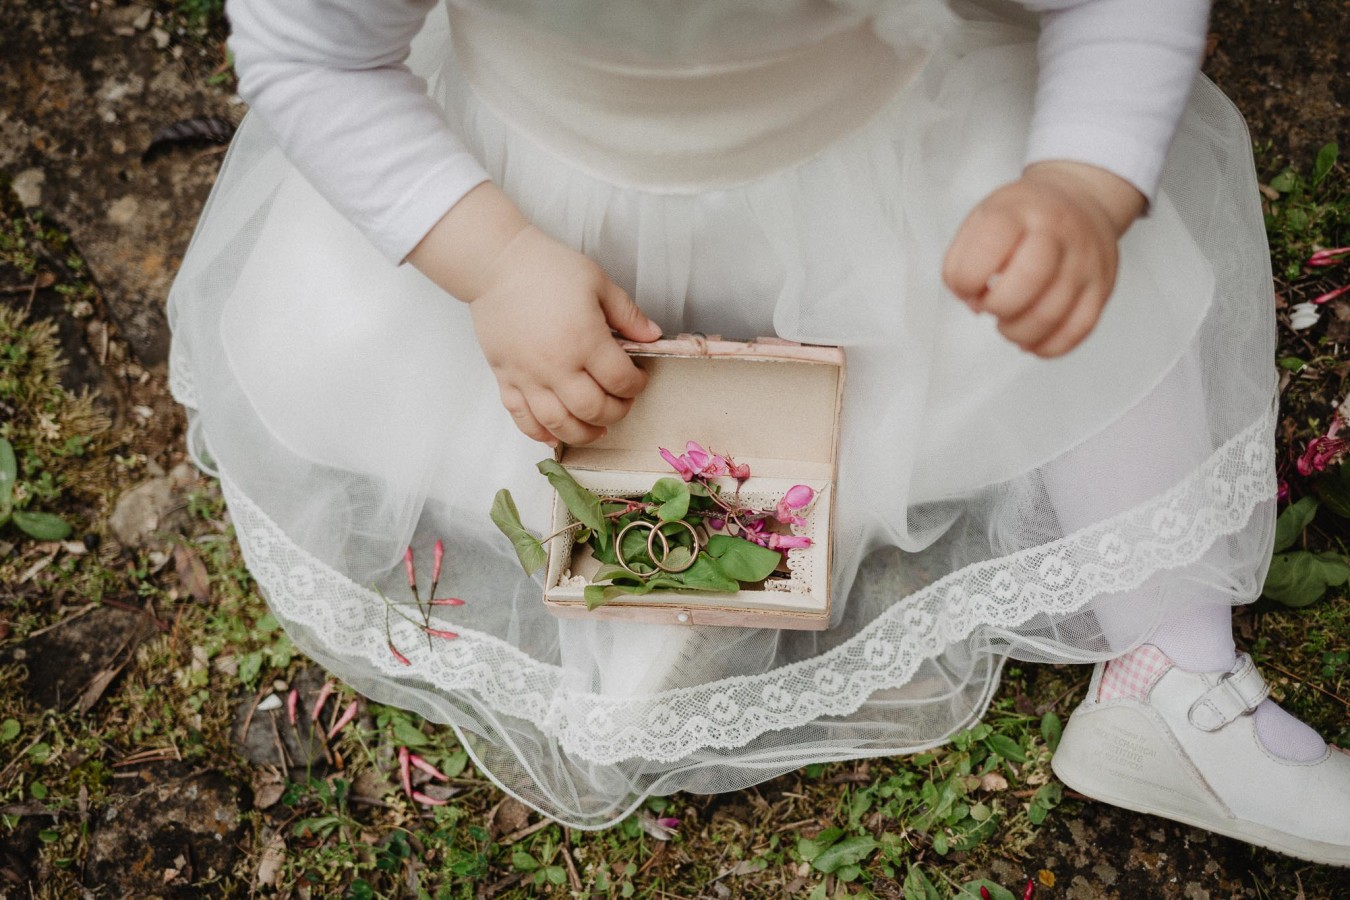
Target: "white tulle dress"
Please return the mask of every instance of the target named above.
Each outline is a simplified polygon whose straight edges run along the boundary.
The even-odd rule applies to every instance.
[[[467,312],[410,267],[394,265],[300,175],[256,116],[240,128],[172,294],[172,390],[190,412],[192,450],[219,476],[249,569],[297,646],[364,694],[453,727],[481,771],[526,803],[579,828],[618,821],[648,794],[733,791],[812,762],[904,753],[935,745],[981,717],[1007,658],[1092,662],[1140,643],[1160,620],[1201,602],[1248,602],[1258,594],[1273,516],[1273,312],[1267,256],[1246,131],[1234,108],[1203,79],[1194,90],[1150,211],[1124,238],[1119,285],[1098,328],[1074,354],[1049,362],[1019,352],[940,284],[941,256],[966,211],[1021,170],[1036,76],[1035,31],[1025,21],[979,12],[958,20],[939,2],[809,4],[818,14],[755,24],[770,0],[715,0],[673,26],[648,4],[552,3],[460,1],[430,17],[411,58],[462,141],[536,224],[597,260],[667,332],[767,335],[846,347],[848,366],[836,502],[834,621],[821,633],[555,620],[487,515],[496,489],[510,486],[528,524],[543,532],[550,495],[533,465],[548,452],[516,432],[475,343]],[[396,618],[392,632],[408,663],[391,654],[381,596],[404,597],[403,552],[411,544],[428,563],[436,537],[448,546],[441,593],[467,602],[436,614],[460,639],[429,642]],[[714,72],[716,101],[679,78]],[[676,103],[682,115],[654,124],[647,104]],[[708,103],[729,119],[704,140]],[[765,114],[738,117],[727,97]],[[629,78],[621,103],[603,88]]]

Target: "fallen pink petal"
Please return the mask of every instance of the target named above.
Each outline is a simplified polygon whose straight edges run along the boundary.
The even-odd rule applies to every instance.
[[[410,764],[429,775],[434,779],[445,782],[449,782],[449,777],[433,765],[418,755],[409,753]]]
[[[398,757],[400,780],[401,785],[405,794],[411,796],[413,792],[411,784],[410,762],[411,756],[409,749],[405,746],[399,748]]]
[[[1313,253],[1305,263],[1306,266],[1315,268],[1332,266],[1344,261],[1345,257],[1350,254],[1350,247],[1340,247],[1320,250]]]
[[[447,800],[433,798],[419,791],[412,791],[412,799],[419,803],[430,806],[443,806],[448,804]]]
[[[331,740],[357,716],[359,705],[358,701],[353,700],[339,718],[328,731],[326,739]]]
[[[656,823],[664,828],[673,829],[678,827],[680,823],[679,818],[669,817],[656,818]]]
[[[1350,284],[1346,285],[1313,298],[1310,302],[1315,305],[1322,305],[1350,292]]]
[[[318,721],[324,706],[333,693],[335,688],[335,683],[329,679],[321,688],[318,694],[310,714],[310,718],[312,722]],[[395,650],[395,656],[402,656]]]

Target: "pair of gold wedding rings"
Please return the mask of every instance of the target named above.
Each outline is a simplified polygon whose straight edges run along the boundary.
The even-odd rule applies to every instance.
[[[638,520],[630,523],[620,530],[615,540],[615,554],[621,567],[640,578],[648,574],[636,571],[624,557],[623,542],[626,535],[634,529],[647,528],[649,532],[646,542],[646,552],[652,564],[660,571],[672,574],[682,572],[692,567],[701,548],[701,541],[699,533],[694,526],[683,520],[674,520],[657,523]],[[692,539],[692,548],[687,559],[681,565],[670,565],[668,561],[673,549],[670,540],[663,530],[668,526],[680,526],[688,531]],[[657,545],[658,541],[660,545],[660,552],[658,557]]]

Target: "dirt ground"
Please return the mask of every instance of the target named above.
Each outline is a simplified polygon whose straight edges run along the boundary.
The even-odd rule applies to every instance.
[[[66,0],[0,0],[0,188],[68,230],[106,304],[89,322],[62,324],[62,343],[73,363],[69,383],[100,390],[110,416],[125,419],[133,406],[152,410],[141,446],[170,484],[182,461],[181,416],[167,395],[165,298],[221,160],[222,146],[186,146],[143,159],[157,129],[196,116],[237,122],[245,111],[226,80],[211,78],[224,58],[218,43],[163,28],[165,18],[137,5]],[[1350,87],[1345,54],[1350,38],[1350,3],[1311,0],[1217,0],[1207,72],[1246,114],[1256,144],[1270,146],[1270,158],[1307,166],[1319,147],[1330,140],[1350,148]],[[1043,896],[1086,898],[1155,896],[1193,898],[1270,896],[1270,886],[1290,877],[1273,857],[1201,832],[1088,803],[1078,817],[1056,814],[1038,835],[1029,855],[1059,872],[1058,885]],[[241,817],[254,803],[251,788],[216,773],[165,762],[154,783],[125,783],[121,800],[99,811],[84,878],[101,895],[145,896],[141,871],[159,873],[187,865],[224,870],[238,852]],[[38,702],[56,704],[86,681],[79,673],[105,671],[145,622],[133,614],[111,609],[77,628],[52,633],[36,658],[79,660],[78,672],[70,665],[32,666],[27,690]],[[24,851],[35,839],[26,824],[11,836],[0,835],[0,865],[25,873]],[[114,371],[105,352],[110,332],[125,341],[129,357]],[[1012,884],[1022,872],[1021,862],[995,863],[990,876]],[[60,312],[59,298],[39,298],[35,310]]]

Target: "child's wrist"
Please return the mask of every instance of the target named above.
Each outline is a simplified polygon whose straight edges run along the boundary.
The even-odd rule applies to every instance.
[[[1031,164],[1025,169],[1023,177],[1029,180],[1051,184],[1056,190],[1066,190],[1094,205],[1109,223],[1119,239],[1146,209],[1147,201],[1143,194],[1130,182],[1108,170],[1089,164],[1070,161],[1046,161]]]
[[[468,192],[437,222],[407,257],[407,261],[453,296],[470,303],[486,292],[495,278],[498,260],[506,247],[531,224],[509,198],[493,182],[484,182]]]

